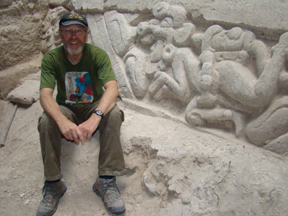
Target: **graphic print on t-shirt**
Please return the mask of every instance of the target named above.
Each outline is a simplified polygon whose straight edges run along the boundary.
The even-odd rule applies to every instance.
[[[87,103],[91,103],[93,100],[93,93],[91,83],[91,78],[89,73],[87,72],[67,72],[65,75],[66,101],[64,102],[67,104]]]

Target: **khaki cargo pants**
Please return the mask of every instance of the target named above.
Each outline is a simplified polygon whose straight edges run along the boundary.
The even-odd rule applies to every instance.
[[[126,171],[123,153],[120,141],[120,129],[121,125],[124,120],[124,115],[123,111],[119,109],[117,105],[101,120],[98,129],[100,134],[99,138],[100,144],[98,171],[98,175],[102,175],[115,176],[124,175]],[[44,111],[42,115],[39,119],[38,125],[44,169],[44,176],[47,181],[54,181],[62,178],[60,156],[61,158],[61,139],[64,138],[54,120],[48,116]],[[70,107],[60,106],[62,113],[70,120],[78,125],[80,124],[90,117],[99,104],[99,101],[90,104],[86,104],[80,107]]]

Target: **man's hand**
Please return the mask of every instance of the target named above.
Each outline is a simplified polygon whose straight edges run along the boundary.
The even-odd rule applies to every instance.
[[[117,98],[119,95],[118,87],[117,85],[117,81],[113,80],[108,82],[104,85],[105,90],[104,94],[102,97],[96,110],[101,110],[105,114],[109,113],[114,107],[115,107]],[[91,140],[92,135],[96,130],[97,129],[102,118],[94,113],[93,113],[88,120],[77,126],[82,133],[84,140]]]
[[[54,90],[49,88],[42,88],[40,91],[40,102],[46,114],[50,116],[56,123],[58,126],[60,131],[64,137],[68,140],[74,141],[77,144],[79,144],[79,141],[83,143],[85,141],[82,133],[77,126],[77,125],[72,122],[65,117],[61,111],[59,106],[52,96]]]
[[[90,118],[78,126],[78,127],[82,134],[84,139],[84,141],[89,140],[90,142],[93,133],[95,132],[98,127],[99,124],[101,120],[101,117],[96,115],[97,114],[92,114]]]
[[[64,137],[68,140],[74,141],[78,146],[79,142],[80,141],[83,145],[85,141],[85,136],[84,138],[83,134],[76,124],[75,124],[67,119],[68,120],[63,121],[58,124],[60,131]]]

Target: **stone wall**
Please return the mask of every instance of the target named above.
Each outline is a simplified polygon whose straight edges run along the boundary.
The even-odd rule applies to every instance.
[[[42,27],[42,22],[48,10],[48,5],[41,1],[30,1],[26,0],[20,1],[10,1],[6,0],[0,2],[0,17],[1,21],[0,28],[0,59],[1,57],[0,66],[0,70],[13,66],[17,64],[31,60],[34,56],[39,55],[39,44],[41,36],[40,31]]]
[[[134,105],[140,109],[148,105],[152,107],[152,112],[182,121],[192,126],[219,128],[226,130],[240,138],[248,139],[252,143],[279,153],[287,152],[288,128],[288,99],[287,95],[288,83],[287,63],[288,39],[288,16],[287,12],[288,4],[284,1],[250,1],[246,0],[238,1],[221,0],[191,1],[186,0],[178,1],[138,1],[110,0],[102,1],[98,0],[84,1],[79,0],[63,1],[50,0],[47,4],[50,8],[43,19],[39,51],[43,53],[61,44],[57,35],[59,16],[72,9],[85,15],[90,27],[90,42],[106,50],[110,57],[117,78],[122,99]]]

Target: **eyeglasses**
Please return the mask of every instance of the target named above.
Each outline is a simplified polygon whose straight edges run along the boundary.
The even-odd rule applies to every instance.
[[[82,29],[77,29],[73,30],[69,29],[65,29],[60,31],[63,32],[65,36],[72,36],[72,35],[74,32],[76,36],[82,36],[86,31]]]

